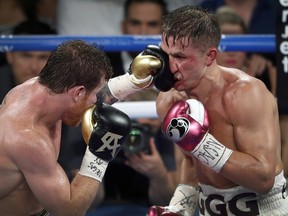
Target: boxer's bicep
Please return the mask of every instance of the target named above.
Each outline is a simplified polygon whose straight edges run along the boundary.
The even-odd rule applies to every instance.
[[[56,215],[63,212],[63,205],[68,207],[72,197],[72,194],[69,181],[65,173],[59,164],[54,165],[56,166],[50,168],[45,171],[41,172],[36,175],[34,174],[26,178],[29,179],[29,186],[34,194],[36,198],[51,215],[55,214]]]
[[[249,94],[243,94],[243,97],[238,99],[240,101],[232,106],[235,111],[234,117],[234,134],[235,138],[236,146],[241,151],[245,153],[250,154],[258,160],[266,163],[270,163],[276,160],[276,148],[277,142],[275,139],[275,131],[276,133],[274,115],[275,110],[271,105],[274,101],[269,92],[263,91],[259,92],[259,87],[257,88],[252,87],[249,92]],[[271,166],[276,166],[272,163]],[[260,89],[262,88],[260,85]]]
[[[39,137],[34,137],[29,135],[28,137],[22,137],[22,141],[19,142],[19,146],[18,151],[14,150],[14,160],[19,169],[22,173],[28,186],[33,194],[36,198],[47,210],[52,209],[57,211],[55,212],[60,212],[63,205],[66,201],[70,199],[70,186],[68,178],[64,171],[61,167],[57,162],[56,150],[52,147],[52,143],[48,143]]]
[[[226,112],[233,131],[231,139],[230,148],[233,148],[233,153],[225,165],[221,172],[221,174],[235,183],[242,186],[261,193],[265,193],[270,190],[273,185],[275,175],[277,143],[275,140],[275,134],[277,130],[275,129],[276,121],[273,116],[273,110],[275,106],[271,106],[271,99],[270,95],[258,81],[246,84],[242,83],[235,92],[225,99]]]

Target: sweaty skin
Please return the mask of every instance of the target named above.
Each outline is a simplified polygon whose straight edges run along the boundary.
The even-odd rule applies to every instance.
[[[27,216],[36,214],[40,212],[45,208],[48,212],[54,216],[59,215],[84,215],[92,201],[99,186],[99,182],[87,177],[77,175],[71,185],[64,171],[57,162],[60,146],[61,123],[63,122],[70,126],[75,126],[80,123],[84,110],[96,102],[96,93],[101,89],[97,87],[76,106],[71,99],[71,95],[75,92],[76,87],[57,95],[49,92],[47,88],[39,84],[37,78],[33,78],[15,88],[7,94],[0,108],[0,200],[0,209],[1,215],[18,216]]]
[[[283,168],[280,152],[280,138],[277,107],[276,100],[261,81],[250,76],[240,70],[222,67],[218,65],[215,59],[217,54],[217,50],[212,48],[203,53],[199,53],[199,50],[188,47],[183,48],[178,41],[174,42],[170,37],[167,44],[162,38],[162,49],[169,55],[170,67],[171,71],[177,80],[173,89],[168,92],[160,93],[157,99],[157,113],[162,120],[170,107],[180,98],[195,98],[201,101],[204,105],[208,113],[210,125],[209,132],[220,142],[234,151],[223,168],[218,174],[194,158],[195,169],[199,182],[213,186],[221,189],[230,188],[239,185],[259,193],[267,193],[273,186],[275,176],[280,173]],[[185,92],[186,95],[178,92],[176,91]]]

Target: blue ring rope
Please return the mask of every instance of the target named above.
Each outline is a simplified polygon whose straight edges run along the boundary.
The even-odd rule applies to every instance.
[[[45,35],[37,36],[25,35],[21,36],[3,35],[0,38],[0,52],[15,51],[27,51],[31,50],[36,51],[50,51],[54,50],[57,46],[63,42],[68,40],[79,39],[84,40],[90,43],[95,43],[103,47],[104,51],[141,51],[149,44],[159,45],[161,39],[161,35],[149,36],[122,35],[120,36],[79,36],[55,35],[51,36]],[[219,50],[224,51],[266,52],[275,52],[276,48],[275,35],[222,35],[221,42],[220,40]]]

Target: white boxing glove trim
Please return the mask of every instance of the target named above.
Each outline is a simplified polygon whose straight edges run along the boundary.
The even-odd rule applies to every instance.
[[[144,89],[150,86],[153,80],[153,76],[151,75],[150,75],[144,79],[140,79],[136,78],[134,74],[130,75],[131,74],[127,73],[123,75],[122,75],[112,78],[108,81],[108,87],[110,91],[110,92],[115,98],[119,100],[123,100],[127,98],[127,97],[136,93],[142,89]],[[149,82],[144,86],[137,86],[147,82]]]
[[[187,111],[190,116],[194,119],[201,125],[203,126],[204,125],[205,115],[205,109],[203,104],[199,101],[195,99],[189,99],[185,101],[188,103],[189,107],[190,110]]]
[[[112,78],[108,81],[108,87],[110,91],[110,92],[115,98],[119,100],[123,100],[127,98],[129,96],[141,90],[141,88],[136,85],[131,81],[130,74],[126,73],[126,74]]]
[[[153,77],[154,76],[150,75],[143,79],[139,79],[133,74],[131,74],[130,77],[131,81],[137,85],[138,84],[142,84],[147,82],[150,81],[144,88],[149,86],[151,83],[153,79]]]
[[[87,146],[85,154],[83,158],[79,173],[81,175],[85,176],[90,177],[99,181],[101,183],[108,165],[108,162],[101,159],[92,154],[88,147]]]
[[[216,172],[219,173],[231,155],[233,151],[222,144],[214,138],[211,134],[207,133],[202,140],[195,148],[191,153],[194,156],[204,164],[212,169]]]
[[[175,213],[182,214],[180,215],[187,216],[194,215],[194,213],[196,209],[198,204],[199,192],[197,189],[192,186],[183,184],[179,184],[176,189],[171,200],[170,201],[169,206],[165,207],[165,209]]]

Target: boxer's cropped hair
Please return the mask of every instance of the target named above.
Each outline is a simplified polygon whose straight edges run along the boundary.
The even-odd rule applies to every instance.
[[[73,87],[83,85],[88,93],[92,91],[96,87],[100,84],[103,77],[106,81],[111,78],[113,71],[111,66],[110,61],[105,52],[101,48],[94,44],[89,44],[81,40],[72,40],[70,41],[66,41],[59,45],[49,58],[46,64],[42,70],[39,75],[39,82],[49,88],[52,92],[57,93],[62,93],[68,90]]]
[[[192,46],[200,51],[205,52],[208,48],[213,47],[218,48],[220,42],[221,36],[221,32],[219,24],[215,16],[207,11],[199,7],[187,5],[174,10],[169,13],[164,17],[162,29],[165,41],[168,46],[168,38],[172,36],[174,44],[178,39],[183,47]]]
[[[166,2],[163,0],[126,0],[124,4],[124,17],[127,18],[129,13],[129,8],[132,3],[154,3],[160,5],[162,9],[162,16],[166,15],[168,11]]]

